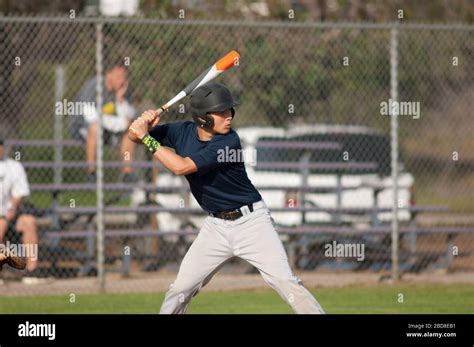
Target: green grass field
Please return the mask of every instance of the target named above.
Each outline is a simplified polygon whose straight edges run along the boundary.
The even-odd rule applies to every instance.
[[[387,285],[373,286],[358,286],[342,288],[320,288],[312,291],[327,313],[460,313],[474,313],[474,285],[460,284],[448,285],[405,285],[391,286]],[[0,297],[0,313],[158,313],[165,293],[148,293],[141,294],[76,295],[75,303],[71,303],[68,295],[59,296],[25,297]],[[259,291],[211,292],[202,292],[192,300],[189,313],[209,314],[214,313],[270,313],[274,314],[291,313],[291,309],[284,303],[276,293],[271,290]],[[403,302],[398,302],[399,294],[403,294]]]

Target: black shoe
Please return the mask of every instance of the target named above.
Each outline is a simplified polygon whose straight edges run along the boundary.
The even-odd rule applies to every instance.
[[[123,183],[134,183],[138,182],[138,177],[133,173],[125,173],[127,174],[122,173],[120,176],[119,180]]]
[[[87,183],[95,184],[97,181],[97,179],[96,172],[91,172],[87,174]]]
[[[27,284],[42,284],[51,282],[51,279],[47,278],[44,277],[40,270],[40,269],[37,268],[31,271],[26,270],[23,275],[22,279],[22,283]]]

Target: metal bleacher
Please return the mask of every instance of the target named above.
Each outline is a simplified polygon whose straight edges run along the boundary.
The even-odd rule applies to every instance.
[[[295,213],[326,212],[335,217],[333,225],[301,225],[294,227],[277,226],[278,232],[289,237],[287,245],[291,262],[296,265],[300,236],[305,235],[336,235],[341,234],[372,235],[384,235],[389,240],[391,230],[390,225],[381,225],[377,219],[378,212],[390,212],[391,208],[381,208],[375,205],[370,208],[345,208],[341,206],[343,191],[357,189],[364,185],[342,186],[342,174],[371,171],[377,167],[377,163],[363,162],[349,162],[345,163],[323,162],[311,163],[303,157],[299,162],[264,162],[256,164],[258,168],[268,170],[289,168],[298,170],[303,176],[303,184],[298,188],[287,186],[278,187],[270,186],[257,186],[259,190],[291,189],[303,193],[337,193],[337,207],[331,208],[301,206],[281,208],[272,208],[272,212],[291,212]],[[83,273],[94,273],[93,269],[95,233],[94,218],[97,212],[96,206],[85,206],[72,208],[60,206],[60,194],[69,191],[96,191],[96,184],[77,182],[66,183],[61,182],[31,183],[30,188],[33,194],[39,192],[51,192],[53,204],[49,207],[36,209],[37,216],[42,216],[40,240],[49,242],[50,251],[45,253],[50,257],[55,257],[55,265],[66,252],[59,251],[60,240],[71,238],[83,238],[87,240],[86,253],[72,250],[69,254],[84,265]],[[162,227],[156,229],[147,224],[138,228],[134,225],[123,224],[123,228],[105,224],[105,237],[124,237],[128,238],[173,235],[183,236],[197,234],[199,229],[193,228],[182,230],[168,230]],[[114,203],[106,203],[104,210],[105,215],[141,214],[146,215],[166,212],[175,214],[196,215],[204,215],[203,210],[195,208],[176,208],[160,206],[147,198],[147,204],[140,206],[110,206]],[[419,256],[416,246],[416,235],[427,233],[446,234],[448,251],[452,245],[451,240],[459,233],[474,232],[473,228],[425,227],[417,227],[412,217],[412,224],[399,226],[401,236],[408,235],[410,239],[410,248],[406,254],[406,259]],[[173,193],[189,193],[189,187],[160,187],[150,182],[133,184],[117,183],[104,183],[104,190],[110,192],[130,193],[133,189],[141,189],[148,194]],[[55,157],[55,161],[22,161],[23,165],[27,171],[48,169],[67,168],[85,169],[89,165],[84,161],[61,161]],[[73,140],[7,140],[6,148],[19,147],[53,147],[64,146],[81,147],[83,143]],[[309,170],[334,170],[338,172],[337,184],[333,186],[309,186],[307,179]],[[343,214],[350,215],[368,215],[372,217],[371,225],[358,229],[340,222]],[[408,210],[414,218],[421,213],[434,213],[447,211],[446,206],[409,206],[399,210]],[[293,143],[285,145],[308,149],[338,149],[338,143]],[[142,169],[156,167],[163,168],[158,162],[144,161],[136,161],[131,166]],[[104,168],[121,168],[122,162],[109,161],[104,163]],[[126,274],[130,272],[130,258],[124,257],[122,272]],[[268,141],[262,145],[272,148],[286,146],[281,142]],[[378,194],[385,186],[367,185],[374,189],[374,194]],[[446,267],[450,266],[452,259],[449,251],[444,254],[446,258]],[[389,249],[374,255],[380,257],[389,257]],[[81,222],[78,228],[70,228],[72,220]]]

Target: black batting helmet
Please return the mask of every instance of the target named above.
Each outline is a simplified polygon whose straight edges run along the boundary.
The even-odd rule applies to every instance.
[[[217,83],[208,83],[198,88],[190,94],[190,107],[193,119],[199,127],[208,128],[212,128],[214,123],[212,116],[207,114],[211,112],[222,112],[230,108],[233,118],[235,113],[234,107],[239,105],[234,99],[229,89],[224,85]]]

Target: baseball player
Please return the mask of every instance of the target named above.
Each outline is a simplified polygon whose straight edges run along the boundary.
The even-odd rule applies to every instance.
[[[239,257],[247,261],[259,270],[263,278],[292,308],[297,313],[324,313],[323,309],[298,278],[293,275],[283,246],[273,225],[271,215],[261,196],[249,179],[243,162],[234,162],[222,159],[219,153],[224,150],[242,150],[238,134],[231,127],[237,104],[228,88],[221,84],[208,83],[195,90],[190,97],[190,107],[194,121],[172,123],[156,126],[160,120],[159,113],[152,110],[146,111],[131,124],[136,136],[130,135],[132,140],[143,143],[166,168],[178,175],[184,175],[189,183],[192,193],[200,205],[209,215],[182,262],[176,279],[166,294],[160,313],[167,314],[180,314],[185,313],[191,300],[227,260],[233,257]],[[174,148],[175,152],[162,146]]]

